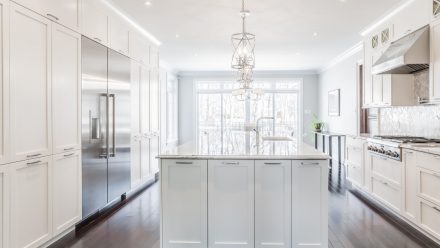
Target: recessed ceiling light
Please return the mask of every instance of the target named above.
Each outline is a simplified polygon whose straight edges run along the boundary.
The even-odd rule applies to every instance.
[[[152,2],[148,1],[147,0],[144,4],[147,6],[151,6],[152,4]]]
[[[318,36],[318,34],[319,33],[315,32],[314,31],[313,36],[317,37],[315,36]]]
[[[176,38],[180,38],[180,35],[178,34],[175,35]]]

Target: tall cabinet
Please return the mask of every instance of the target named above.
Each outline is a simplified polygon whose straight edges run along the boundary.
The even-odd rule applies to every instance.
[[[10,149],[9,138],[10,133],[9,122],[9,111],[10,113],[9,103],[9,39],[7,34],[9,33],[9,0],[0,0],[0,26],[1,30],[0,35],[0,98],[1,96],[0,105],[0,164],[6,164],[9,160],[9,153]]]

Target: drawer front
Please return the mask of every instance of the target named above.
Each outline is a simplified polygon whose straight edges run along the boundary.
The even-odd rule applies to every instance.
[[[420,204],[420,226],[425,230],[438,238],[440,238],[440,207],[427,201],[421,199]]]
[[[376,156],[372,156],[371,167],[373,174],[376,174],[396,184],[401,185],[402,177],[402,172],[403,166],[401,162],[396,161],[382,157]]]
[[[347,137],[346,152],[346,158],[347,162],[357,164],[359,165],[363,163],[363,148],[364,140],[351,137]]]
[[[423,169],[419,169],[418,171],[419,183],[418,191],[419,195],[425,199],[433,202],[439,205],[440,205],[440,173],[438,173],[430,171]]]
[[[387,205],[397,211],[401,210],[400,209],[401,203],[401,196],[400,189],[385,180],[374,177],[372,179],[372,188],[371,190],[374,196]]]
[[[417,166],[423,168],[434,171],[440,173],[440,156],[426,153],[418,152],[417,155]]]
[[[353,183],[357,184],[358,186],[362,186],[363,184],[363,170],[361,166],[357,164],[353,164],[349,163],[347,167],[347,178]]]

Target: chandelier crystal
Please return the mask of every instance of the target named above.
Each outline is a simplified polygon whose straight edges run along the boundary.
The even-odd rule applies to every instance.
[[[231,65],[232,68],[237,70],[238,74],[237,82],[241,85],[239,89],[232,92],[232,95],[236,97],[236,99],[242,101],[249,100],[253,100],[258,101],[264,93],[261,89],[252,89],[253,77],[253,70],[255,66],[255,56],[254,52],[255,46],[255,35],[247,32],[246,29],[246,18],[250,15],[250,11],[245,9],[244,0],[242,0],[242,8],[240,12],[240,15],[242,19],[242,33],[237,33],[232,35],[231,39],[233,47],[233,53]]]

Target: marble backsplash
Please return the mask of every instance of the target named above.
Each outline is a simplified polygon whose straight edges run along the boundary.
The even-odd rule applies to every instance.
[[[440,105],[420,105],[422,106],[386,108],[380,110],[379,132],[383,135],[398,135],[421,136],[429,138],[440,138]],[[429,70],[415,74],[415,94],[417,98],[426,99],[429,97]]]

